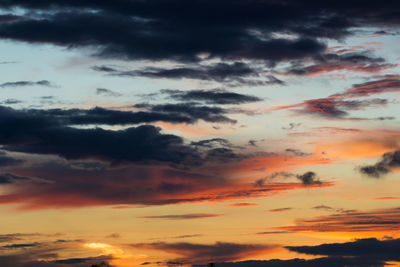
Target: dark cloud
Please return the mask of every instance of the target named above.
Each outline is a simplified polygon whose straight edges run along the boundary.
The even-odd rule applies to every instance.
[[[382,157],[382,159],[376,163],[377,164],[371,165],[361,166],[359,169],[360,172],[370,177],[376,178],[380,178],[381,176],[386,174],[392,172],[392,169],[395,168],[400,167],[400,150],[397,150],[397,151],[385,153]]]
[[[231,168],[238,164],[237,159],[229,157],[224,159],[209,157],[202,160],[200,166],[194,165],[199,163],[191,161],[186,164],[186,168],[180,168],[170,167],[165,164],[151,165],[140,163],[132,164],[103,169],[81,169],[73,168],[62,159],[61,162],[53,161],[46,164],[32,167],[23,171],[37,177],[42,177],[47,180],[52,180],[52,183],[36,183],[10,184],[11,190],[6,194],[0,196],[0,205],[9,203],[18,204],[21,209],[38,209],[76,207],[107,205],[163,205],[185,203],[216,202],[272,196],[277,192],[302,189],[306,188],[302,183],[272,183],[266,184],[262,187],[255,187],[251,184],[242,183],[226,178]],[[332,186],[331,182],[312,185],[307,185],[308,188]]]
[[[288,211],[293,209],[294,208],[287,207],[285,208],[279,208],[267,210],[270,212],[283,212]]]
[[[41,245],[40,243],[25,243],[21,244],[14,244],[2,246],[1,248],[6,249],[13,249],[26,248],[37,247]]]
[[[219,147],[234,148],[234,146],[231,142],[226,139],[220,138],[211,138],[213,139],[208,139],[197,141],[190,142],[192,143],[190,144],[197,147],[201,147],[212,148]]]
[[[117,233],[113,233],[105,237],[110,238],[117,239],[121,237],[121,235]]]
[[[172,115],[178,115],[185,116],[191,118],[201,119],[208,122],[221,123],[236,123],[236,121],[225,116],[229,111],[229,110],[214,106],[203,106],[188,102],[189,103],[169,104],[157,104],[159,105],[141,104],[135,105],[135,107],[147,109],[148,111],[155,112],[166,113]]]
[[[110,256],[102,256],[82,258],[63,258],[59,256],[68,253],[72,247],[81,246],[82,240],[59,240],[47,242],[34,242],[37,238],[41,239],[45,238],[53,237],[60,234],[28,234],[17,233],[15,234],[8,234],[6,239],[13,243],[0,246],[1,255],[0,256],[0,266],[15,267],[58,267],[62,266],[75,267],[87,267],[97,262],[108,261],[113,258]],[[22,240],[24,238],[25,242],[14,242]]]
[[[242,62],[234,62],[232,63],[217,63],[213,65],[197,65],[185,67],[165,68],[153,67],[149,67],[139,70],[120,70],[116,68],[104,65],[91,67],[93,70],[107,73],[112,76],[131,77],[163,78],[168,79],[194,79],[208,81],[213,81],[221,83],[225,83],[231,87],[244,85],[255,86],[271,85],[275,84],[282,85],[285,83],[272,75],[259,74],[268,71],[254,67]]]
[[[75,159],[96,158],[102,160],[107,160],[115,162],[151,160],[173,162],[178,163],[190,158],[197,162],[199,157],[193,148],[184,144],[183,139],[174,135],[162,134],[160,129],[154,126],[146,125],[116,131],[104,130],[100,128],[86,129],[81,129],[69,127],[53,117],[44,115],[39,110],[36,115],[35,112],[18,111],[8,108],[1,108],[2,112],[0,116],[0,142],[6,150],[40,154],[52,154],[71,159]],[[65,111],[60,110],[61,118]],[[58,113],[53,110],[48,113]]]
[[[67,265],[71,265],[83,263],[88,263],[101,260],[104,259],[109,258],[111,257],[107,257],[103,256],[101,257],[95,257],[77,258],[72,258],[59,260],[55,260],[54,263],[58,264]],[[92,266],[99,267],[104,266],[104,267],[108,267],[111,265],[109,265],[105,262],[97,264],[91,265]]]
[[[7,18],[0,28],[0,37],[10,39],[34,43],[49,43],[71,48],[92,46],[98,50],[94,53],[99,56],[135,59],[165,59],[185,61],[194,61],[202,58],[263,59],[273,62],[310,57],[314,57],[324,51],[325,45],[319,41],[321,38],[342,39],[354,33],[353,28],[389,26],[396,26],[400,24],[398,17],[399,4],[395,1],[390,1],[384,5],[374,2],[362,5],[356,0],[348,2],[336,1],[321,2],[314,0],[295,1],[289,0],[283,3],[278,1],[213,1],[207,0],[188,3],[180,0],[126,1],[118,0],[112,5],[104,1],[59,1],[55,3],[49,0],[33,3],[26,0],[4,1],[0,4],[3,8],[22,7],[30,11],[48,11],[35,13],[35,17],[28,12],[23,19],[13,19]],[[291,38],[280,38],[279,33],[284,33]]]
[[[192,213],[194,214],[189,214],[171,215],[167,215],[149,216],[144,216],[139,218],[152,219],[159,219],[178,220],[195,219],[208,218],[224,216],[223,214],[212,214],[196,213]]]
[[[309,100],[305,101],[303,105],[303,109],[298,110],[299,113],[304,113],[309,114],[316,115],[329,118],[346,118],[349,114],[346,110],[358,110],[373,107],[387,106],[388,102],[386,99],[382,99],[376,98],[377,99],[359,100],[350,100],[346,101],[342,100],[337,100],[330,98],[324,98],[320,99]]]
[[[385,117],[379,117],[375,119],[378,120],[382,120],[380,121],[389,120],[395,120],[396,118],[392,116],[389,116]]]
[[[116,68],[104,65],[99,65],[101,66],[92,66],[91,69],[95,71],[111,73],[115,73],[119,71]]]
[[[325,216],[319,216],[311,218],[296,220],[294,226],[283,226],[274,228],[274,230],[287,231],[294,233],[295,232],[343,232],[352,233],[356,232],[373,233],[382,233],[397,231],[400,229],[400,209],[384,209],[382,210],[376,210],[363,212],[357,211],[343,210],[338,213]]]
[[[295,252],[316,255],[338,256],[349,257],[354,257],[368,259],[373,259],[383,261],[400,261],[400,256],[398,252],[398,249],[400,245],[400,239],[378,240],[374,238],[367,239],[361,239],[351,242],[343,243],[339,243],[325,244],[314,246],[290,246],[285,248]]]
[[[53,260],[47,259],[50,255],[52,259],[58,255],[54,254],[42,254],[32,253],[26,252],[28,253],[22,253],[15,255],[5,255],[0,256],[0,263],[2,266],[13,267],[68,267],[78,267],[99,266],[103,266],[105,267],[112,266],[105,263],[103,264],[99,263],[97,266],[96,262],[103,262],[107,261],[111,259],[111,257],[105,256],[94,257],[82,258],[75,258],[60,260]],[[35,257],[42,258],[42,260],[35,259]]]
[[[267,176],[267,177],[256,180],[253,185],[256,187],[262,187],[266,185],[271,181],[277,178],[284,178],[284,179],[293,177],[297,176],[295,174],[288,172],[282,171],[280,172],[275,172]]]
[[[23,160],[11,157],[4,152],[2,151],[0,151],[0,168],[3,167],[18,165],[23,163],[24,162]]]
[[[16,183],[25,182],[31,182],[44,183],[48,183],[52,181],[35,177],[30,177],[20,176],[9,173],[3,173],[1,174],[0,175],[0,185],[12,184]]]
[[[3,23],[16,21],[22,19],[23,19],[23,17],[10,14],[3,14],[1,15],[0,16],[0,23]],[[4,61],[6,62],[0,62],[0,64],[9,64],[16,63],[14,62],[8,61],[10,62]]]
[[[397,64],[390,64],[386,63],[384,59],[380,57],[374,57],[369,55],[365,53],[356,53],[352,52],[354,53],[338,54],[330,53],[321,55],[320,58],[315,59],[316,63],[312,65],[292,68],[286,73],[290,74],[306,76],[319,75],[335,71],[349,71],[353,72],[374,73],[378,73],[384,70],[392,68],[397,67]]]
[[[116,97],[122,96],[123,95],[119,93],[109,89],[101,88],[97,88],[96,90],[96,94],[99,95],[109,96]]]
[[[300,180],[304,185],[321,184],[321,182],[317,177],[317,175],[313,172],[307,172],[301,175],[296,175],[296,178]]]
[[[258,142],[255,140],[249,140],[248,143],[249,147],[250,146],[256,147],[258,145],[256,143]]]
[[[75,109],[67,110],[58,109],[42,110],[16,110],[0,106],[0,142],[6,150],[30,153],[58,155],[68,159],[85,159],[90,158],[115,162],[161,161],[175,163],[192,162],[199,163],[200,156],[194,145],[186,145],[181,137],[174,135],[161,133],[161,129],[150,125],[144,125],[123,130],[105,130],[101,128],[74,128],[70,125],[105,124],[111,125],[149,122],[159,120],[181,122],[189,122],[198,119],[214,122],[228,122],[233,123],[234,121],[222,115],[225,111],[217,107],[193,106],[186,104],[175,105],[171,104],[151,106],[149,112],[135,112],[112,110],[97,108],[86,110]],[[225,157],[240,158],[230,149],[216,147],[207,152],[206,158],[221,159]]]
[[[189,91],[171,90],[162,90],[162,92],[168,94],[172,98],[181,101],[203,101],[208,104],[236,105],[241,104],[256,102],[262,101],[262,99],[258,97],[254,96],[241,94],[219,89],[212,90],[193,90]]]
[[[18,241],[22,239],[27,235],[25,234],[19,233],[16,233],[12,234],[4,234],[0,235],[0,242],[7,242]]]
[[[335,209],[332,207],[324,205],[317,205],[319,206],[314,206],[313,209],[322,210],[334,211]]]
[[[394,75],[386,75],[377,80],[372,81],[360,84],[355,84],[350,88],[341,93],[334,94],[324,98],[307,100],[301,103],[276,108],[276,110],[287,109],[291,109],[300,114],[309,114],[327,118],[340,119],[350,119],[348,111],[355,110],[360,110],[368,108],[383,107],[390,103],[387,99],[378,98],[368,99],[363,99],[359,100],[353,98],[364,97],[369,97],[377,94],[381,94],[400,91],[400,80],[398,76]],[[379,118],[373,118],[373,120],[378,120],[393,119],[390,117],[383,117]],[[359,120],[363,118],[352,118]]]
[[[146,249],[151,249],[163,251],[180,255],[181,257],[175,260],[178,261],[188,263],[200,263],[204,264],[208,262],[216,261],[235,260],[246,257],[253,256],[270,251],[276,248],[276,245],[248,244],[218,242],[214,244],[206,245],[205,244],[181,243],[170,243],[158,242],[156,243],[149,243],[133,244],[132,247]]]
[[[289,148],[284,151],[290,153],[291,153],[295,155],[295,156],[302,157],[310,156],[312,154],[303,152],[301,150]]]
[[[4,101],[0,102],[0,104],[11,105],[22,103],[22,101],[15,99],[5,99]]]
[[[0,85],[1,88],[13,87],[17,87],[36,86],[41,86],[50,87],[54,87],[54,85],[50,82],[46,80],[40,80],[40,81],[33,82],[35,81],[22,81],[12,82],[8,82],[1,84]]]
[[[322,257],[324,258],[319,258],[307,260],[303,259],[297,259],[281,260],[277,259],[262,261],[250,261],[228,262],[219,262],[215,263],[215,266],[220,267],[294,267],[292,266],[301,267],[351,267],[363,267],[368,266],[381,267],[385,266],[385,262],[383,262],[377,259],[370,258],[366,259],[362,258],[356,258],[334,257]],[[197,265],[193,265],[193,267],[201,267],[205,266]]]
[[[163,121],[173,123],[193,123],[200,118],[195,116],[197,114],[186,112],[187,113],[172,112],[161,110],[162,111],[148,112],[140,111],[136,112],[107,109],[99,107],[89,109],[40,109],[14,110],[13,113],[33,119],[39,119],[51,121],[55,123],[67,125],[79,125],[98,124],[119,125],[147,123],[159,121]],[[5,108],[0,107],[0,109],[5,110]],[[210,110],[205,110],[204,113],[205,113]],[[203,118],[207,116],[203,114]],[[224,112],[223,110],[217,111]]]
[[[289,126],[287,127],[282,127],[282,129],[286,130],[290,130],[289,131],[299,127],[303,124],[301,123],[289,123]]]
[[[239,77],[258,76],[258,72],[245,63],[239,62],[235,62],[231,64],[223,63],[216,63],[215,65],[191,67],[180,67],[168,69],[151,67],[146,68],[142,70],[132,71],[121,71],[119,72],[114,69],[101,69],[104,71],[110,72],[111,71],[113,75],[122,76],[140,76],[152,78],[158,78],[179,79],[186,78],[190,79],[207,80],[213,80],[219,82],[231,81]],[[98,68],[94,70],[101,70]]]
[[[0,174],[0,185],[9,184],[19,181],[27,181],[31,180],[27,177],[18,176],[11,174],[8,173],[4,174]]]
[[[92,46],[97,48],[96,56],[119,58],[160,60],[165,59],[184,61],[195,61],[199,60],[198,54],[207,53],[209,58],[219,57],[233,59],[262,59],[274,62],[284,60],[311,57],[323,51],[326,46],[312,37],[305,36],[293,40],[273,38],[269,32],[262,32],[260,36],[244,25],[219,25],[209,20],[204,20],[204,16],[197,12],[203,10],[209,14],[214,5],[221,12],[232,3],[217,4],[208,3],[208,9],[204,10],[205,5],[192,4],[188,6],[182,1],[167,4],[156,0],[147,4],[136,1],[130,3],[124,2],[126,10],[133,5],[130,14],[116,14],[109,10],[114,8],[108,6],[106,10],[95,12],[83,10],[79,12],[69,12],[53,9],[52,15],[47,14],[42,17],[27,17],[23,20],[2,24],[0,28],[0,38],[10,39],[33,43],[48,43],[72,48]],[[200,9],[193,15],[204,22],[202,23],[191,23],[186,13],[184,17],[171,10],[171,6],[178,3],[182,10],[190,8],[188,12],[193,14],[193,10]],[[147,9],[168,10],[173,13],[153,14],[140,14],[140,9]],[[268,6],[263,9],[268,11]],[[90,3],[87,7],[91,9]],[[98,31],[99,27],[103,31]]]
[[[353,85],[352,88],[346,90],[345,92],[332,95],[331,98],[342,99],[347,98],[366,97],[374,95],[392,92],[396,92],[400,91],[400,77],[397,75],[387,75],[372,81]]]
[[[158,266],[165,266],[169,267],[178,266],[182,266],[186,263],[178,261],[163,261],[165,262],[159,261],[155,261],[157,262],[144,262],[140,264],[141,266],[153,264],[152,265],[154,264]]]

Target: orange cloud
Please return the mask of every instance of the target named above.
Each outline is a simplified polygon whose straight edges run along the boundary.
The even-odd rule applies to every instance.
[[[272,230],[285,231],[288,233],[341,233],[353,235],[358,235],[355,233],[365,233],[370,236],[394,236],[398,235],[400,228],[400,208],[395,208],[393,209],[386,209],[361,212],[350,212],[340,213],[324,216],[319,216],[311,218],[295,220],[294,225],[277,227]]]

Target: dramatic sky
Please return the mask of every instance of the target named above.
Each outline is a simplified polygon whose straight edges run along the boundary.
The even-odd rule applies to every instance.
[[[213,262],[226,267],[339,266],[400,266],[400,105],[400,0],[369,1],[363,0],[19,0],[0,0],[0,266],[14,267],[167,266],[201,266]]]

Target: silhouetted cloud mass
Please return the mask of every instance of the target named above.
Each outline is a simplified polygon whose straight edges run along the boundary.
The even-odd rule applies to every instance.
[[[371,238],[367,239],[359,239],[353,242],[325,244],[313,246],[289,246],[285,248],[295,252],[316,255],[338,256],[345,257],[354,257],[367,259],[371,259],[383,261],[400,261],[400,256],[398,252],[398,249],[400,245],[400,239],[379,240],[375,238]]]
[[[40,81],[33,82],[35,81],[24,81],[8,82],[1,84],[0,85],[1,88],[14,87],[18,87],[37,86],[41,86],[50,87],[54,86],[52,83],[46,80],[40,80]]]
[[[307,172],[301,175],[297,175],[296,178],[300,180],[305,185],[320,184],[321,182],[317,177],[315,173],[313,172]]]
[[[193,90],[189,91],[171,90],[162,90],[162,92],[168,94],[172,98],[181,101],[203,101],[208,104],[235,105],[262,101],[262,99],[258,97],[254,96],[241,94],[224,90],[218,89],[212,90]]]
[[[394,168],[400,167],[400,150],[397,150],[397,151],[385,153],[382,157],[382,159],[373,165],[371,165],[361,166],[359,169],[361,173],[374,178],[379,178],[384,175],[393,171],[391,170]]]

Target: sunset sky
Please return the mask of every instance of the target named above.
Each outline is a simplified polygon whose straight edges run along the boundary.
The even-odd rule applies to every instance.
[[[343,266],[400,266],[400,65],[400,2],[396,0],[372,1],[356,0],[67,0],[0,0],[0,266],[10,267],[171,266],[205,266],[212,261],[222,267]]]

